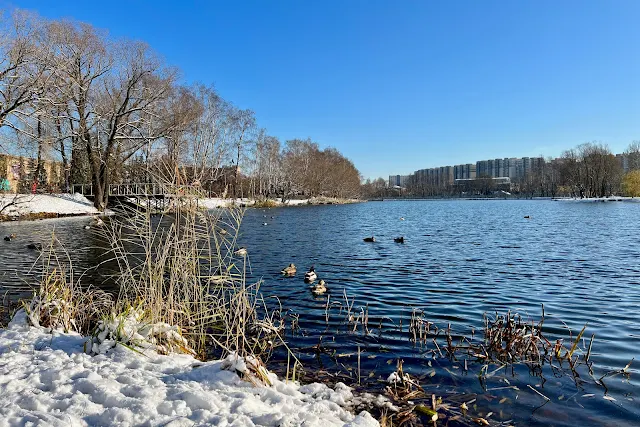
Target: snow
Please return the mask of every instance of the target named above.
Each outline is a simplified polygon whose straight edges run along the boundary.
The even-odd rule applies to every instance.
[[[4,194],[0,195],[0,209],[15,201],[15,205],[9,206],[1,212],[2,214],[17,217],[24,215],[42,213],[53,213],[67,215],[71,215],[84,214],[88,215],[100,213],[87,198],[80,194],[38,194],[34,195],[26,194]]]
[[[387,381],[390,384],[394,384],[412,380],[408,374],[401,375],[397,372],[393,372],[388,376]]]
[[[201,362],[187,355],[160,355],[150,350],[133,351],[120,345],[93,357],[82,350],[87,339],[81,336],[28,326],[26,313],[20,310],[7,329],[0,329],[0,426],[46,425],[52,426],[151,425],[178,426],[206,425],[227,426],[349,426],[360,427],[379,426],[367,411],[355,416],[347,410],[351,401],[356,400],[348,386],[340,383],[333,390],[322,384],[300,385],[279,380],[275,374],[267,373],[271,386],[257,386],[240,378],[238,372],[246,372],[248,364],[257,363],[251,358],[244,359],[232,355],[221,361]]]
[[[640,203],[640,198],[627,197],[617,196],[610,196],[612,197],[602,198],[557,198],[553,200],[559,201],[570,202],[623,202]]]
[[[224,207],[228,207],[234,204],[239,205],[251,206],[256,202],[254,199],[242,198],[234,199],[212,198],[199,199],[198,203],[203,207],[207,209],[212,209]],[[281,207],[282,206],[296,206],[314,204],[319,204],[319,202],[325,202],[336,201],[336,199],[329,199],[331,198],[323,199],[288,199],[283,203],[281,198],[269,199],[275,203],[275,206]],[[356,199],[347,199],[346,201],[352,203],[359,202]]]
[[[304,205],[309,204],[309,199],[290,199],[285,202],[284,205],[293,206]],[[278,199],[278,201],[281,205],[281,199]]]
[[[199,205],[207,209],[212,209],[224,207],[228,207],[234,204],[240,205],[242,204],[248,206],[256,202],[250,199],[244,198],[231,199],[217,198],[204,198],[198,200]]]

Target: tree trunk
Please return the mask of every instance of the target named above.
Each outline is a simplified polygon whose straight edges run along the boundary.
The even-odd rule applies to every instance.
[[[39,179],[42,174],[43,165],[42,158],[42,124],[40,118],[38,118],[37,127],[38,146],[37,155],[37,160],[36,167],[34,175],[32,190],[35,193],[39,184]]]
[[[237,198],[237,192],[239,173],[239,163],[241,151],[241,145],[239,142],[237,149],[237,155],[235,168],[234,177],[234,189],[233,194],[234,198]]]
[[[64,176],[64,191],[69,194],[70,190],[70,172],[69,161],[66,152],[60,120],[57,117],[55,121],[58,136],[60,139],[59,143],[60,145],[60,151],[62,159],[63,172]]]
[[[108,169],[104,163],[95,168],[92,168],[92,185],[94,197],[94,207],[100,211],[104,211],[107,207],[108,203]]]

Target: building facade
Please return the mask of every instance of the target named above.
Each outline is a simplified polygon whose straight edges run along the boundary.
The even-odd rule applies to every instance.
[[[59,191],[60,184],[64,177],[64,173],[61,162],[57,162],[49,160],[43,160],[42,169],[40,176],[36,176],[37,161],[35,159],[9,155],[7,154],[0,154],[0,191],[15,193],[26,193],[38,191]]]
[[[410,179],[411,175],[390,175],[389,178],[388,183],[390,188],[397,187],[405,188],[409,179]]]

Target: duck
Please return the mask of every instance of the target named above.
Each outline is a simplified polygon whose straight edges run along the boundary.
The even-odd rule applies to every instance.
[[[316,274],[314,266],[311,266],[308,272],[305,273],[304,281],[309,283],[314,282],[317,278],[317,274]]]
[[[233,253],[236,255],[241,256],[246,256],[247,254],[247,249],[243,247],[241,247]]]
[[[375,237],[373,236],[369,237],[367,237],[362,240],[365,242],[375,242]]]
[[[282,271],[281,269],[282,274],[288,276],[292,276],[296,274],[297,270],[294,264],[292,263],[288,265],[290,266],[285,267]]]
[[[44,246],[40,243],[31,243],[27,245],[27,248],[33,250],[37,250],[41,251],[43,247]]]
[[[400,237],[398,237],[394,238],[394,242],[399,243],[404,243],[404,237],[402,236]]]
[[[91,226],[87,225],[86,224],[83,228],[86,230],[92,229],[91,228]]]
[[[404,217],[400,217],[400,220],[403,221],[406,219]]]
[[[327,290],[324,280],[320,280],[317,285],[312,286],[311,290],[314,295],[319,295],[324,294]]]
[[[223,228],[219,228],[221,229],[218,229],[218,233],[221,235],[225,235],[227,234],[227,230]]]
[[[265,221],[263,224],[263,226],[267,226],[268,225]]]
[[[4,237],[5,242],[6,241],[10,241],[16,238],[16,235],[12,233],[12,234],[9,235]]]
[[[524,215],[524,219],[530,219],[530,215],[526,215],[525,217]]]

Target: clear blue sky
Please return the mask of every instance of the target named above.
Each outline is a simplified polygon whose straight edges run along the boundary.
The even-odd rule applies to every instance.
[[[640,0],[547,0],[359,1],[355,0],[157,1],[0,1],[0,6],[32,9],[49,18],[70,17],[108,30],[113,35],[145,40],[171,64],[181,68],[185,82],[198,81],[215,84],[222,96],[239,106],[255,110],[260,124],[278,138],[311,137],[323,147],[334,146],[351,159],[366,178],[498,157],[558,156],[562,150],[587,141],[598,140],[608,143],[614,152],[621,152],[633,139],[640,139]]]

